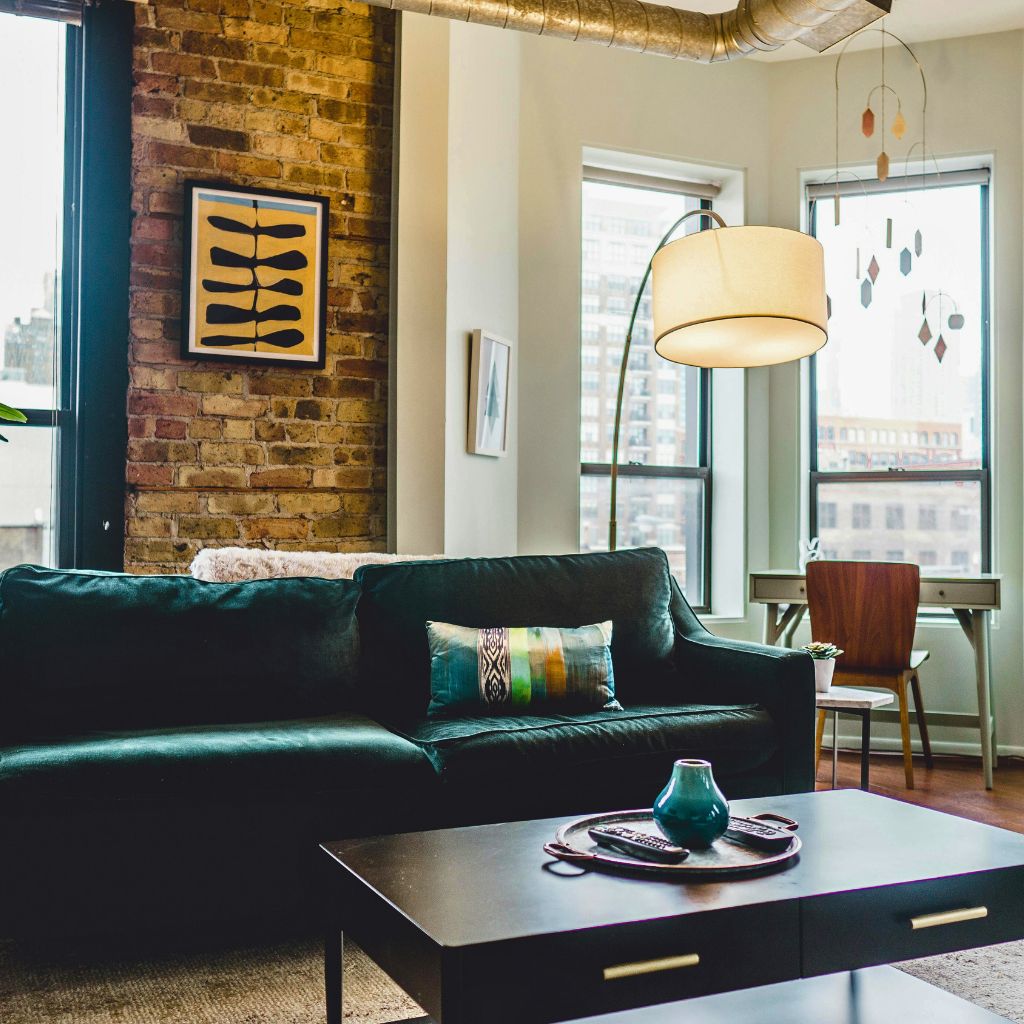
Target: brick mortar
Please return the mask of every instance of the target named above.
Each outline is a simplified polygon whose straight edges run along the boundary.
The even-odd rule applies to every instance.
[[[136,7],[132,133],[132,259],[125,558],[129,572],[182,572],[200,547],[229,544],[334,551],[383,549],[385,542],[387,327],[394,16],[389,12],[347,0],[265,1],[261,0],[171,0]],[[328,195],[331,201],[328,257],[327,364],[323,372],[180,360],[182,185],[186,177]]]

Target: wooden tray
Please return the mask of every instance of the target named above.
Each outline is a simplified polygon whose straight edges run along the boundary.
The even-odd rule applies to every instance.
[[[802,845],[800,838],[794,835],[789,847],[779,853],[764,852],[721,837],[708,850],[692,850],[686,859],[676,864],[661,864],[637,859],[597,846],[589,836],[588,830],[599,825],[625,825],[636,830],[662,836],[650,810],[633,810],[594,815],[575,820],[560,827],[553,842],[546,844],[543,850],[553,857],[583,867],[614,871],[638,872],[692,881],[704,877],[734,876],[772,869],[784,865],[798,855]]]

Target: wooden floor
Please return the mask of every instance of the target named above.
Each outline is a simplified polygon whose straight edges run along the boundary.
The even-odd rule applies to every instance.
[[[915,757],[915,790],[906,790],[901,755],[893,754],[872,754],[870,778],[872,792],[926,806],[963,817],[1024,833],[1024,759],[1002,757],[995,773],[993,791],[986,791],[983,784],[980,758],[935,755],[934,769],[928,770],[920,756]],[[860,786],[860,752],[839,750],[838,786],[850,788]],[[827,747],[822,750],[817,779],[817,789],[828,789],[831,783],[831,752]]]

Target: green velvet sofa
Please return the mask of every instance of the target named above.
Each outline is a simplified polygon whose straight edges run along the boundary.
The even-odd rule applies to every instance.
[[[289,578],[224,585],[168,576],[142,577],[19,566],[0,575],[0,875],[4,880],[0,933],[75,933],[312,919],[316,912],[316,841],[367,834],[649,805],[678,757],[707,757],[728,796],[765,795],[813,788],[813,665],[806,654],[719,639],[702,628],[671,576],[663,551],[648,549],[602,554],[433,561],[362,567],[353,582]],[[576,712],[553,707],[528,715],[428,719],[429,667],[425,623],[429,619],[470,625],[576,625],[612,619],[612,654],[621,711]]]

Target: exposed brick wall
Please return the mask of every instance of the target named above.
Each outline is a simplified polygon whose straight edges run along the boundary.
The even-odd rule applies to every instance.
[[[352,1],[160,0],[137,8],[134,57],[132,282],[125,567],[136,572],[182,572],[200,547],[226,544],[324,550],[384,549],[385,507],[388,249],[393,61],[393,15]],[[331,203],[328,279],[327,364],[324,372],[180,361],[182,183],[187,177],[329,195]]]

